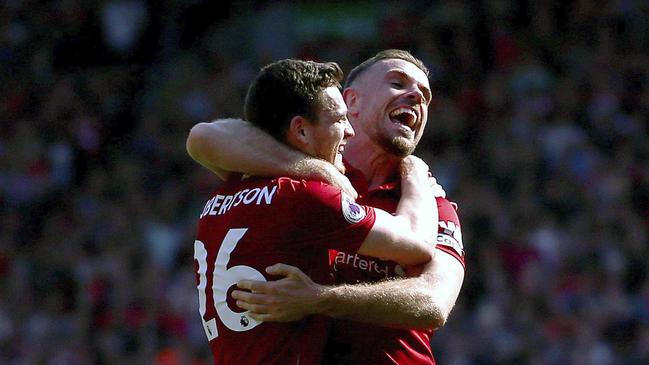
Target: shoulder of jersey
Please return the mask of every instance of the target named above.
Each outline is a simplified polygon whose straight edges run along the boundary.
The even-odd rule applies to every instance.
[[[441,197],[437,197],[436,200],[440,216],[444,215],[445,216],[457,216],[458,205],[456,203],[452,202],[445,198]]]
[[[298,194],[306,198],[310,197],[315,200],[322,202],[326,202],[327,205],[332,204],[339,199],[340,203],[340,210],[345,220],[351,224],[355,224],[363,220],[367,214],[366,210],[353,199],[338,188],[323,182],[310,180],[296,180],[289,178],[279,178],[278,182],[280,194],[290,191],[293,193]]]
[[[280,190],[286,189],[294,191],[304,190],[309,191],[331,191],[336,192],[340,190],[335,187],[324,182],[313,180],[295,179],[288,177],[280,177],[275,180]]]

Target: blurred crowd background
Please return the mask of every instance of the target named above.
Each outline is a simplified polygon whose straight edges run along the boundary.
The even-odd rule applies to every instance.
[[[432,348],[440,364],[629,365],[649,363],[649,3],[643,0],[395,1],[328,2],[168,0],[48,1],[2,0],[0,4],[0,363],[9,365],[154,364],[211,364],[211,357],[198,315],[192,252],[196,221],[207,196],[220,181],[190,160],[185,151],[185,140],[191,125],[216,118],[240,116],[247,85],[260,67],[278,58],[293,57],[337,62],[347,71],[382,48],[409,49],[429,66],[434,94],[427,130],[418,150],[459,208],[467,257],[466,281],[448,324],[433,337]]]

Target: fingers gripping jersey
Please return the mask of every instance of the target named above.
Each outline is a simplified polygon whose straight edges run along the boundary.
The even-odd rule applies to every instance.
[[[323,317],[311,316],[304,320],[290,323],[262,323],[256,321],[234,303],[229,294],[240,279],[267,280],[277,279],[265,273],[265,267],[281,262],[298,267],[317,282],[332,283],[327,258],[328,248],[356,252],[374,224],[375,216],[373,208],[363,207],[344,197],[339,190],[319,182],[298,181],[284,178],[274,180],[253,178],[242,181],[228,181],[208,200],[200,215],[194,253],[200,315],[216,364],[316,364],[320,362],[329,324]]]

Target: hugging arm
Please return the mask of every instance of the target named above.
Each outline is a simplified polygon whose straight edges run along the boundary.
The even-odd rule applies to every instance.
[[[433,230],[436,225],[428,224],[432,221],[437,222],[438,214],[432,187],[428,182],[428,165],[420,159],[414,156],[407,156],[401,164],[401,177],[402,195],[394,215],[376,208],[376,222],[358,251],[359,254],[393,260],[403,265],[413,265],[428,262],[434,253],[435,244]]]
[[[189,155],[196,161],[213,172],[223,180],[227,179],[231,172],[240,173],[257,176],[267,176],[271,177],[288,176],[299,179],[316,180],[326,182],[339,188],[353,197],[357,195],[348,179],[329,162],[309,156],[286,145],[277,141],[271,136],[248,122],[237,119],[221,119],[208,123],[199,123],[192,128],[186,142],[186,147]]]
[[[457,259],[446,253],[437,252],[431,262],[427,263],[419,276],[409,278],[392,280],[369,284],[346,285],[330,287],[320,286],[314,293],[319,300],[317,308],[321,313],[329,316],[356,320],[380,325],[409,328],[439,328],[445,324],[458,296],[464,277],[464,269]]]
[[[340,318],[393,327],[408,328],[437,329],[445,324],[458,296],[464,277],[464,269],[457,259],[446,253],[438,252],[418,276],[366,284],[326,286],[315,283],[305,274],[297,268],[289,265],[277,264],[266,269],[269,274],[285,277],[277,281],[263,282],[244,280],[237,285],[252,292],[235,290],[232,294],[241,308],[251,311],[250,315],[257,320],[282,322],[297,320],[312,314],[322,314],[336,318]]]
[[[238,286],[253,292],[236,291],[232,294],[240,307],[251,311],[251,315],[257,319],[267,321],[286,321],[295,320],[311,314],[324,314],[332,317],[348,319],[386,326],[410,328],[436,328],[444,325],[458,296],[464,277],[464,267],[456,258],[447,253],[437,250],[431,261],[425,264],[420,274],[412,277],[367,284],[326,286],[315,283],[296,267],[280,264],[269,267],[266,271],[273,275],[284,275],[283,279],[269,282],[241,281]],[[434,237],[437,229],[437,210],[431,215],[434,220],[427,219],[423,222],[414,222],[413,229],[420,229]],[[407,199],[409,194],[407,184],[402,180],[402,199]]]

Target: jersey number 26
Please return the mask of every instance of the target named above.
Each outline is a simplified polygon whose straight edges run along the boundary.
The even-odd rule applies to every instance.
[[[227,303],[227,293],[229,288],[240,280],[245,279],[261,281],[266,281],[265,277],[258,271],[250,266],[240,265],[227,268],[231,254],[248,229],[244,228],[236,228],[228,231],[221,244],[215,260],[214,269],[211,275],[211,283],[213,295],[213,303],[219,320],[229,329],[238,332],[247,331],[252,329],[261,323],[248,316],[248,312],[238,313],[231,310]],[[207,261],[207,251],[203,242],[196,240],[194,244],[194,258],[198,263],[198,269],[199,283],[197,287],[199,296],[199,311],[208,340],[210,341],[218,336],[215,318],[209,319],[204,318],[206,311],[206,288],[208,284]]]

